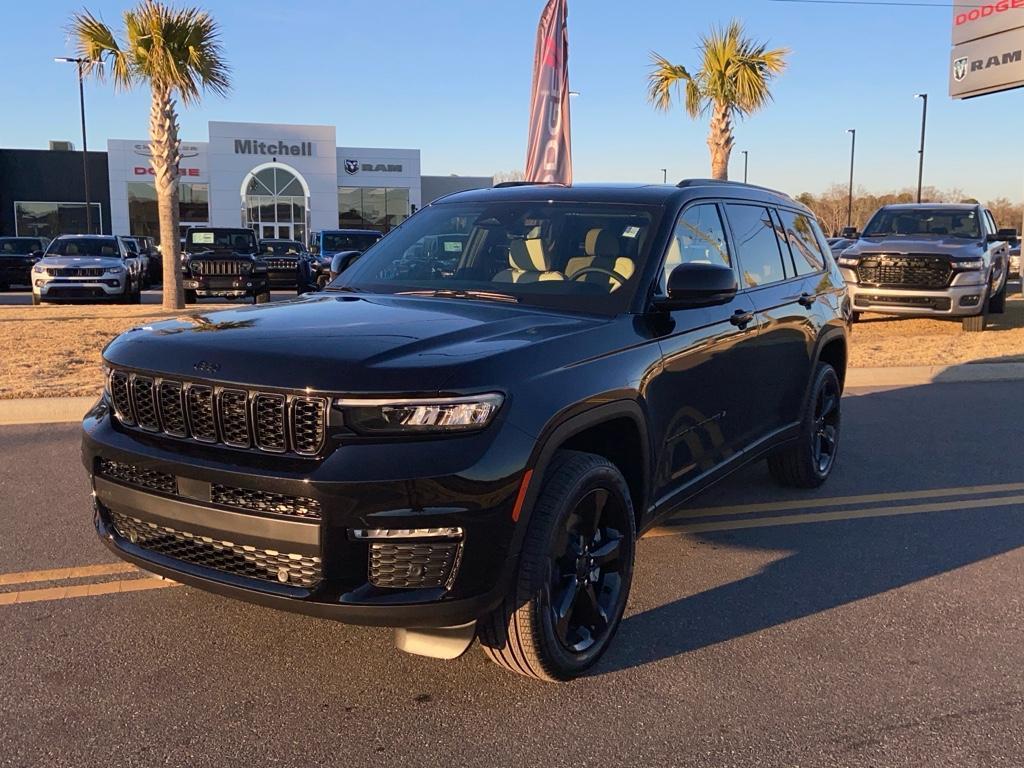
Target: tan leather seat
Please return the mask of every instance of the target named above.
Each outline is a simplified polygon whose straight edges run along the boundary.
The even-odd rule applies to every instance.
[[[565,272],[567,279],[573,279],[574,275],[587,268],[597,268],[610,271],[622,277],[624,281],[630,279],[635,271],[635,262],[631,259],[620,255],[620,246],[618,238],[605,228],[593,228],[587,232],[584,243],[585,256],[569,258]],[[620,282],[608,275],[597,272],[591,272],[579,278],[585,282],[607,284],[612,292],[621,286]]]
[[[509,268],[497,273],[492,280],[496,282],[502,282],[523,283],[565,279],[563,274],[551,268],[550,260],[544,248],[543,241],[539,238],[512,239],[509,244]]]

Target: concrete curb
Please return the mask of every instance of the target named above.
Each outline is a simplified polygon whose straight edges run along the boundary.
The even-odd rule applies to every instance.
[[[981,363],[944,366],[920,366],[869,368],[850,368],[847,373],[846,384],[847,388],[884,387],[905,387],[941,383],[985,382],[990,381],[1024,380],[1024,363]],[[54,423],[79,422],[96,400],[95,396],[88,397],[0,399],[0,426]]]
[[[32,398],[0,400],[0,425],[14,425],[79,422],[86,412],[97,400],[97,396],[79,397]]]

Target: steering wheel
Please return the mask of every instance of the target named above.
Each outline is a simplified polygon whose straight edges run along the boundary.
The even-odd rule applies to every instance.
[[[590,273],[599,273],[611,278],[617,282],[621,287],[628,279],[609,269],[591,266],[582,268],[573,274],[570,280],[574,281],[578,280],[581,276]]]

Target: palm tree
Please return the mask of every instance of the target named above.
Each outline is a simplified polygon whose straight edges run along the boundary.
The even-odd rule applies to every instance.
[[[711,112],[710,128],[707,143],[710,151],[712,178],[724,180],[728,179],[728,163],[734,142],[732,120],[735,115],[745,117],[764,107],[771,99],[769,83],[785,69],[788,50],[783,48],[768,50],[765,45],[745,36],[741,22],[733,21],[723,29],[714,29],[700,40],[701,66],[694,76],[682,65],[674,63],[652,51],[653,68],[648,79],[648,97],[655,108],[667,111],[672,105],[674,92],[678,98],[680,88],[685,90],[684,106],[690,117],[695,118]]]
[[[129,89],[141,82],[147,82],[151,91],[149,158],[155,174],[163,268],[163,307],[170,309],[184,308],[180,265],[178,165],[180,158],[176,97],[186,106],[196,103],[205,90],[224,96],[230,87],[229,70],[223,58],[218,25],[209,14],[195,7],[177,9],[156,0],[143,0],[139,5],[123,14],[123,43],[119,42],[110,27],[87,10],[73,15],[69,30],[75,41],[78,55],[87,61],[83,72],[92,73],[102,80],[108,66],[115,88]]]

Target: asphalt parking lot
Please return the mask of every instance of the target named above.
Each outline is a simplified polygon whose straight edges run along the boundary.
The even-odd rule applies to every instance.
[[[116,568],[81,569],[115,562],[91,531],[89,489],[78,456],[78,426],[0,427],[0,491],[5,502],[0,524],[0,764],[15,766],[243,765],[790,766],[1020,766],[1024,760],[1024,488],[1019,469],[1024,427],[1017,416],[1021,382],[954,384],[851,393],[844,401],[844,438],[837,470],[825,488],[813,493],[779,492],[760,464],[738,474],[639,543],[637,571],[627,615],[614,646],[589,677],[561,687],[527,682],[493,667],[476,648],[454,663],[410,657],[394,650],[388,630],[346,626],[245,605]],[[23,603],[8,596],[47,588],[46,599]]]

